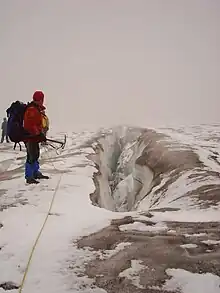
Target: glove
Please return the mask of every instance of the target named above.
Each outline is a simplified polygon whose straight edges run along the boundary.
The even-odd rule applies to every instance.
[[[43,142],[46,142],[47,138],[46,140],[46,137],[44,133],[40,133],[39,135],[39,139]]]

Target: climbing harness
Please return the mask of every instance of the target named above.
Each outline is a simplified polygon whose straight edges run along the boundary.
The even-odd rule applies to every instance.
[[[33,246],[31,250],[30,257],[29,255],[28,261],[21,284],[19,288],[18,293],[21,293],[24,287],[25,282],[29,271],[33,256],[36,248],[46,224],[52,209],[56,195],[59,189],[63,173],[61,173],[55,189],[53,194],[52,199],[50,204],[49,209],[47,212],[46,217],[40,230],[35,241]],[[59,171],[56,167],[53,162],[51,162],[55,170]]]

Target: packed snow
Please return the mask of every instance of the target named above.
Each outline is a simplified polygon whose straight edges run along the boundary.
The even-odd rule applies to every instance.
[[[150,226],[145,224],[141,222],[133,222],[135,223],[125,225],[121,225],[120,228],[121,231],[133,231],[135,230],[139,231],[158,232],[162,231],[167,230],[167,226],[163,223],[157,223],[153,226]]]
[[[75,249],[72,243],[78,237],[88,234],[106,226],[112,217],[109,211],[100,209],[91,205],[88,194],[94,191],[94,185],[92,179],[93,173],[95,169],[83,153],[80,155],[63,158],[61,162],[57,161],[59,156],[53,161],[46,160],[42,165],[42,171],[46,173],[51,173],[51,180],[43,182],[37,186],[25,186],[22,174],[19,178],[1,182],[1,189],[6,191],[1,197],[1,204],[5,204],[12,205],[16,203],[16,207],[5,209],[0,213],[0,221],[3,225],[0,231],[0,245],[1,249],[0,254],[0,284],[5,282],[12,281],[17,284],[20,284],[35,240],[41,228],[49,208],[54,193],[58,187],[53,207],[45,228],[38,243],[32,259],[26,281],[22,292],[54,292],[66,292],[70,289],[68,279],[70,275],[74,276],[74,272],[68,272],[68,261],[71,259]],[[79,143],[83,143],[86,138],[82,136]],[[74,146],[77,142],[77,137],[72,141]],[[50,158],[50,153],[43,156]],[[78,167],[79,163],[83,166]],[[60,185],[57,185],[60,179]]]
[[[217,276],[209,273],[205,274],[196,274],[180,269],[169,269],[165,272],[172,278],[168,280],[167,280],[165,285],[163,287],[165,290],[173,292],[175,290],[177,290],[177,292],[186,293],[192,292],[207,293],[218,293],[220,290],[220,277]]]
[[[136,260],[132,260],[131,263],[131,267],[125,270],[119,274],[119,277],[124,277],[129,279],[135,287],[143,289],[145,288],[140,284],[140,278],[139,274],[141,270],[145,268],[144,264],[143,266],[141,262],[142,261]]]

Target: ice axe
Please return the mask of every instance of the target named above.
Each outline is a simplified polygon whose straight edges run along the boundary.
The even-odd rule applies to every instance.
[[[47,138],[46,141],[46,142],[60,144],[60,147],[57,149],[64,149],[66,144],[66,134],[64,137],[64,141],[61,141]],[[53,145],[49,144],[51,146],[54,148],[55,148]]]

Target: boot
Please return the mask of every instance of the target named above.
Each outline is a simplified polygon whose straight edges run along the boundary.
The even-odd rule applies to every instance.
[[[43,175],[41,172],[37,171],[39,172],[35,173],[34,178],[37,179],[49,179],[49,176]]]
[[[49,176],[44,175],[39,171],[40,167],[39,168],[39,163],[37,160],[34,164],[34,178],[37,179],[49,179]]]
[[[40,182],[33,178],[27,178],[26,181],[27,184],[39,184]]]

